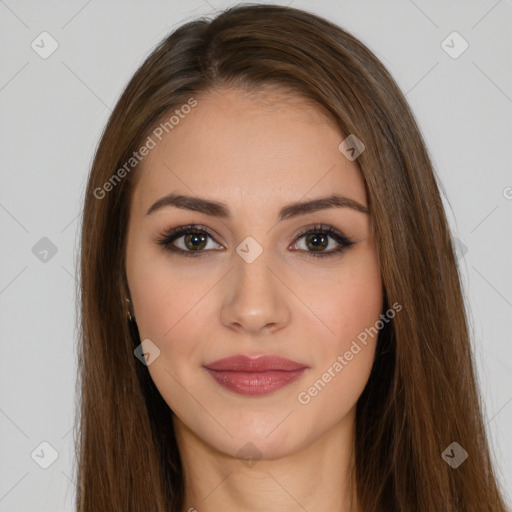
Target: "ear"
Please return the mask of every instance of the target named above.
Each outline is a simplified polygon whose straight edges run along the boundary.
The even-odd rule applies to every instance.
[[[120,295],[122,303],[122,307],[124,311],[126,311],[128,317],[134,316],[133,304],[132,303],[131,296],[127,280],[125,267],[123,268],[121,281],[119,289],[120,289]]]

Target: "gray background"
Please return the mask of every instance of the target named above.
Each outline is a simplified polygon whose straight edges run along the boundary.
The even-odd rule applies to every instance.
[[[0,311],[2,350],[0,374],[0,511],[72,511],[75,488],[73,473],[73,432],[76,366],[75,296],[78,217],[93,153],[109,114],[128,80],[156,44],[181,23],[235,3],[213,0],[132,2],[89,0],[39,2],[0,0],[0,130],[1,158],[0,221],[2,237],[0,280]],[[510,223],[512,204],[511,142],[512,138],[512,4],[510,0],[454,1],[293,1],[291,5],[321,14],[355,34],[377,54],[396,79],[413,108],[446,193],[444,200],[454,235],[460,240],[460,264],[472,325],[475,356],[496,465],[509,497],[512,493],[512,351],[509,323],[512,311],[512,249]],[[457,58],[452,58],[440,44],[456,30],[470,46]],[[32,48],[45,30],[58,42],[58,49],[44,60]],[[39,444],[47,441],[59,455],[47,470],[38,464],[50,461],[51,450]],[[453,54],[463,47],[453,36],[447,40]],[[48,244],[47,236],[58,252],[38,253]]]

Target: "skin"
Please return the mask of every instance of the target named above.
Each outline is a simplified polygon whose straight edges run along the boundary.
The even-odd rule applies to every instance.
[[[144,159],[131,201],[126,258],[126,270],[133,308],[142,340],[150,339],[161,352],[147,368],[161,394],[174,413],[174,426],[186,477],[185,511],[211,512],[220,510],[257,511],[354,511],[360,510],[349,473],[354,463],[355,405],[367,382],[373,362],[376,338],[368,337],[369,342],[308,404],[299,403],[298,394],[309,389],[349,348],[360,332],[376,323],[382,311],[382,285],[369,214],[346,208],[330,208],[277,222],[277,212],[284,204],[327,196],[337,192],[368,207],[363,178],[355,162],[348,161],[337,147],[345,137],[318,107],[275,90],[267,90],[264,96],[235,89],[218,89],[197,96],[198,104]],[[206,363],[237,354],[274,354],[309,365],[309,369],[295,382],[268,395],[257,397],[238,395],[219,386],[202,367]],[[155,241],[175,227],[197,223],[213,233],[202,252],[210,252],[193,258],[170,253]],[[149,206],[170,192],[202,197],[226,203],[234,215],[230,220],[168,206],[146,215]],[[342,252],[325,258],[310,256],[315,247],[298,238],[302,229],[321,223],[341,231],[356,244]],[[254,238],[264,251],[253,263],[247,263],[235,250],[248,235]],[[253,455],[256,463],[246,464],[237,453],[250,441],[249,455]],[[183,236],[173,244],[192,252],[195,243],[184,244]],[[330,237],[326,253],[339,245]]]

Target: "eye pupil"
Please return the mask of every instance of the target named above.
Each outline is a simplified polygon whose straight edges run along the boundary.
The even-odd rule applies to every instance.
[[[194,250],[199,250],[203,248],[206,244],[206,236],[203,234],[196,233],[192,233],[185,236],[185,244],[187,248]],[[195,243],[199,242],[201,244],[199,247],[196,245],[189,246],[189,242]]]
[[[313,251],[317,251],[320,249],[324,249],[328,246],[327,237],[323,235],[317,233],[313,233],[315,234],[311,234],[306,237],[306,244],[310,244],[309,243],[312,239],[314,240],[313,245]],[[320,239],[321,239],[321,243],[318,243]]]

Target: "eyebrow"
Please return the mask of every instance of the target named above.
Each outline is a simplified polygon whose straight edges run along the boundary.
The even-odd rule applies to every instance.
[[[159,199],[147,210],[146,215],[149,215],[165,207],[173,207],[203,213],[215,217],[226,219],[231,219],[231,213],[227,204],[220,202],[203,198],[171,193]],[[278,219],[279,221],[317,211],[333,208],[349,208],[365,214],[369,214],[369,209],[355,200],[339,195],[334,194],[327,197],[319,198],[308,201],[296,202],[286,205],[279,210]]]

